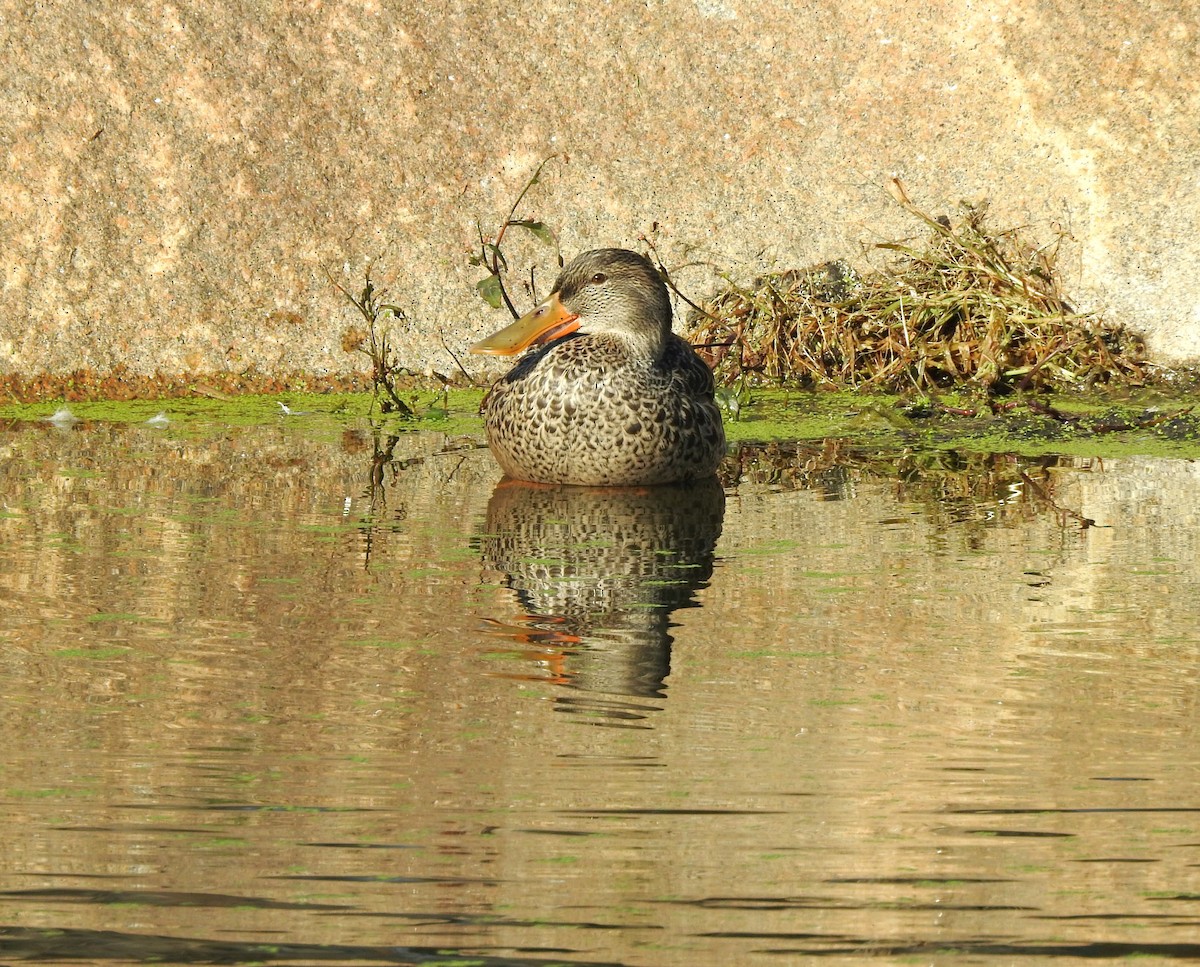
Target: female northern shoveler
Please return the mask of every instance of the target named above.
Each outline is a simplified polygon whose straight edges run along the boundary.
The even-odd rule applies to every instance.
[[[509,355],[538,344],[492,387],[481,406],[490,447],[507,476],[527,481],[587,485],[646,485],[678,482],[713,475],[725,451],[725,438],[711,372],[686,341],[672,332],[670,296],[662,279],[647,258],[626,249],[599,249],[579,255],[561,273],[550,296],[516,323],[470,347],[475,354]]]

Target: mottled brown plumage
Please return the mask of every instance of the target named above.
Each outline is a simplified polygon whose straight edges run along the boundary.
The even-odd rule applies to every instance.
[[[579,255],[560,274],[551,296],[517,323],[471,347],[474,353],[509,354],[539,342],[491,390],[481,406],[490,447],[507,476],[527,481],[589,485],[644,485],[679,482],[713,475],[725,451],[725,439],[711,373],[688,343],[671,331],[671,306],[666,286],[650,262],[636,252],[602,248]]]

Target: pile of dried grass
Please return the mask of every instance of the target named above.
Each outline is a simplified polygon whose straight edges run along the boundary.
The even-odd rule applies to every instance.
[[[927,391],[971,382],[993,392],[1058,384],[1096,384],[1114,380],[1137,383],[1145,379],[1144,345],[1140,337],[1122,327],[1107,324],[1096,315],[1075,312],[1060,291],[1055,265],[1060,239],[1047,246],[1035,247],[1016,230],[993,232],[985,225],[986,207],[964,205],[959,219],[933,218],[912,205],[898,181],[892,184],[896,199],[931,230],[923,247],[901,242],[880,245],[898,256],[882,271],[860,276],[841,263],[762,276],[751,288],[729,287],[693,317],[689,338],[709,360],[721,382],[731,383],[748,378],[804,385]]]

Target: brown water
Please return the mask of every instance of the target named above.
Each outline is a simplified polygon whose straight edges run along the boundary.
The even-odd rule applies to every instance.
[[[300,417],[253,429],[23,424],[0,431],[0,750],[0,961],[59,963],[515,964],[1072,963],[1142,954],[1147,962],[1200,959],[1200,777],[1196,728],[1200,640],[1200,467],[1154,458],[1096,461],[919,455],[871,460],[847,447],[746,449],[727,469],[726,486],[625,493],[502,487],[487,451],[431,433],[394,436]]]

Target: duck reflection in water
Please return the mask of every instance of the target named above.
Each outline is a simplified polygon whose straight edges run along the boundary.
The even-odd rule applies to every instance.
[[[631,724],[659,707],[636,699],[662,698],[670,669],[672,613],[677,609],[697,606],[694,595],[712,575],[714,550],[723,523],[724,491],[715,476],[691,483],[641,488],[591,488],[530,484],[505,479],[496,489],[488,505],[486,532],[478,540],[484,567],[501,573],[526,613],[506,620],[488,619],[492,632],[520,643],[522,656],[533,658],[539,671],[517,676],[560,684],[576,692],[557,698],[559,710],[593,715],[602,724]]]

